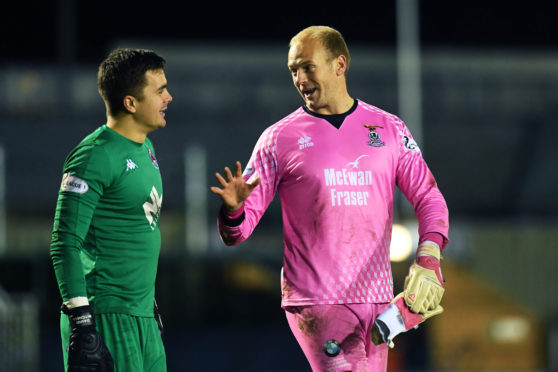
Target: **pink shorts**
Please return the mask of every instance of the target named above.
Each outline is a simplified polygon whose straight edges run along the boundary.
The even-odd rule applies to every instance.
[[[328,372],[341,372],[345,371],[360,372],[385,372],[387,368],[388,350],[387,343],[376,346],[370,340],[370,333],[374,320],[382,311],[388,307],[389,303],[380,304],[358,304],[320,305],[293,307],[286,308],[286,315],[290,328],[308,360],[313,371]]]

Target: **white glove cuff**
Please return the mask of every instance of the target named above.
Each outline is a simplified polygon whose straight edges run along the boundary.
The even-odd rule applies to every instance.
[[[75,298],[70,298],[69,300],[64,302],[64,306],[65,304],[68,309],[76,308],[77,307],[89,305],[88,298],[86,297],[73,297]]]

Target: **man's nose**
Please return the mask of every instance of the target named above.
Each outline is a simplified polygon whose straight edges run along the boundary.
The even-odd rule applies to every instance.
[[[302,71],[298,71],[295,78],[295,84],[298,86],[307,82],[307,75]]]

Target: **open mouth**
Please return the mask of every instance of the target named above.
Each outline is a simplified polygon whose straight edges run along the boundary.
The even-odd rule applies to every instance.
[[[313,94],[316,90],[316,88],[311,88],[313,89],[305,89],[301,91],[306,99],[310,99]]]

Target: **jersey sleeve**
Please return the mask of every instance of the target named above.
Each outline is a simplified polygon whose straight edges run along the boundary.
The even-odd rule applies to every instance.
[[[428,233],[437,233],[443,236],[443,244],[440,248],[444,249],[449,240],[448,236],[449,224],[449,214],[446,202],[437,185],[435,178],[428,167],[419,147],[413,138],[410,132],[403,122],[397,118],[394,118],[398,132],[399,144],[399,156],[396,171],[396,184],[412,205],[418,220],[419,228],[419,236],[423,236]]]
[[[82,246],[89,229],[94,211],[104,189],[110,181],[109,158],[103,150],[94,146],[84,146],[76,148],[67,158],[63,168],[63,177],[58,196],[51,240],[50,253],[61,296],[64,301],[74,297],[87,296],[84,274],[80,257]]]
[[[228,245],[235,245],[241,243],[250,236],[276,194],[279,180],[278,170],[277,145],[278,132],[276,128],[270,127],[264,131],[258,140],[243,174],[245,181],[249,182],[260,177],[261,181],[246,200],[243,205],[244,212],[239,219],[236,215],[229,219],[221,210],[218,216],[217,224],[220,235],[223,242]]]

